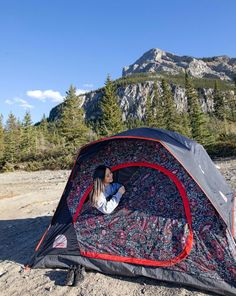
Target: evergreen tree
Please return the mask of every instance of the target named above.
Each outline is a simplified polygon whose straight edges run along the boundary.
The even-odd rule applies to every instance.
[[[99,119],[99,123],[98,130],[99,134],[103,136],[109,136],[116,133],[120,132],[124,129],[124,125],[122,121],[122,115],[121,110],[117,102],[116,91],[115,85],[114,84],[110,78],[109,74],[108,76],[105,83],[104,93],[101,99],[100,104],[101,115]]]
[[[48,137],[46,138],[50,143],[53,146],[61,146],[63,147],[68,146],[70,145],[66,142],[66,138],[62,136],[60,128],[61,124],[61,122],[57,122],[53,121],[55,122],[49,122],[48,125]]]
[[[148,95],[146,101],[146,103],[145,118],[144,122],[147,127],[153,127],[154,125],[154,117],[152,105],[151,99],[150,95]]]
[[[23,121],[23,127],[27,128],[32,126],[33,122],[32,124],[31,116],[29,111],[26,111]]]
[[[178,122],[179,117],[177,116],[177,112],[175,103],[173,97],[169,84],[167,83],[165,79],[162,79],[162,83],[161,84],[163,93],[162,94],[162,101],[164,102],[164,106],[165,108],[164,113],[165,125],[166,129],[175,131],[179,130],[179,126],[180,122]]]
[[[193,100],[196,100],[197,98],[196,90],[195,90],[192,82],[190,77],[189,76],[187,72],[185,72],[185,86],[187,101],[187,111],[189,115],[191,114],[192,110],[192,106]]]
[[[187,98],[188,110],[190,121],[192,137],[198,142],[204,145],[208,143],[210,138],[210,137],[207,126],[207,118],[206,116],[201,109],[201,108],[196,91],[190,78],[186,72],[185,79],[186,96]]]
[[[233,121],[231,122],[236,122],[236,92],[234,91],[232,92],[230,91],[225,93],[225,116],[226,120]]]
[[[153,92],[153,99],[152,108],[153,112],[154,122],[153,126],[160,128],[165,128],[165,121],[164,112],[165,114],[163,98],[158,92],[158,88],[157,83],[154,83]]]
[[[229,112],[229,116],[230,120],[233,120],[231,121],[236,122],[236,76],[235,74],[234,81],[234,87],[233,94],[232,94],[228,103]]]
[[[1,113],[0,116],[0,164],[2,159],[3,159],[4,151],[4,134],[3,121],[3,117]]]
[[[65,144],[73,149],[77,148],[80,144],[85,144],[87,140],[87,135],[89,130],[85,124],[84,119],[84,111],[81,107],[82,103],[80,99],[76,94],[76,88],[71,85],[68,91],[64,100],[61,117],[59,124],[59,133],[65,140]]]
[[[232,111],[232,116],[234,123],[236,120],[236,75],[235,73],[234,80],[234,91],[233,100],[232,107],[233,113]]]
[[[126,125],[128,129],[132,129],[144,126],[145,125],[143,121],[141,119],[135,118],[131,117],[133,118],[128,118],[127,121]]]
[[[48,134],[48,122],[46,117],[44,113],[43,116],[40,122],[40,129],[46,137]]]
[[[36,147],[37,152],[42,152],[48,150],[50,150],[51,146],[49,143],[51,139],[51,138],[49,134],[49,125],[46,117],[44,113],[43,116],[40,122],[40,124],[37,128],[37,132]]]
[[[234,83],[234,93],[236,96],[236,72],[233,79]]]
[[[199,103],[198,100],[193,101],[193,102],[190,119],[192,131],[192,137],[197,141],[203,144],[205,143],[205,137],[207,134],[206,126],[206,122],[204,114],[202,111]]]
[[[4,132],[4,141],[5,145],[4,156],[4,160],[13,164],[19,160],[20,150],[20,125],[16,118],[12,112],[11,111],[6,122],[6,124]]]
[[[191,131],[191,126],[190,119],[188,113],[183,112],[179,114],[178,115],[180,119],[180,130],[177,132],[179,132],[187,137],[191,138],[190,137],[192,136]]]
[[[222,94],[219,90],[218,82],[216,80],[215,82],[213,95],[214,109],[214,115],[220,120],[224,121],[226,116],[225,111],[225,104],[224,99]]]
[[[34,128],[32,125],[32,123],[31,116],[29,111],[28,110],[25,114],[22,124],[21,135],[21,141],[20,145],[21,151],[21,155],[24,159],[24,157],[28,157],[30,155],[34,155],[36,151],[36,136]]]
[[[222,94],[219,90],[218,84],[216,80],[215,82],[213,95],[214,109],[214,113],[213,113],[216,118],[222,121],[223,130],[222,130],[221,134],[227,134],[227,128],[226,111],[226,107],[223,95]]]
[[[209,145],[214,144],[220,139],[220,137],[222,134],[223,127],[222,126],[222,122],[219,120],[211,113],[208,118],[208,120],[207,125],[210,136],[209,139]]]

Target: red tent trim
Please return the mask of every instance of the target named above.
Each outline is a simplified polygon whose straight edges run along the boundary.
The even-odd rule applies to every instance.
[[[188,256],[192,248],[193,242],[192,220],[190,208],[188,198],[185,190],[182,184],[178,178],[171,172],[163,167],[159,165],[146,162],[128,162],[110,168],[114,171],[124,168],[134,166],[139,166],[152,168],[157,170],[163,173],[169,177],[175,184],[181,196],[183,203],[186,217],[189,228],[189,232],[186,243],[185,247],[179,255],[172,259],[165,261],[150,260],[120,256],[111,255],[109,254],[89,252],[80,250],[81,255],[87,257],[101,259],[106,260],[110,260],[122,262],[126,262],[135,264],[139,264],[151,266],[170,266],[175,264],[181,261]],[[92,184],[86,190],[81,199],[79,203],[75,214],[73,218],[73,223],[75,223],[84,203],[92,189]]]

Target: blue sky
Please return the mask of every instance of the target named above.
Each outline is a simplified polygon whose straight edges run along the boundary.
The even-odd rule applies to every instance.
[[[98,0],[0,0],[0,112],[4,117],[4,122],[11,110],[18,118],[22,119],[26,110],[30,110],[34,122],[40,120],[44,112],[48,116],[51,109],[62,100],[71,83],[79,90],[90,90],[103,86],[108,72],[114,80],[121,76],[123,67],[131,64],[147,51],[153,48],[159,48],[180,55],[189,55],[197,57],[215,56],[224,54],[236,58],[236,27],[235,22],[236,0],[120,0],[114,1]]]

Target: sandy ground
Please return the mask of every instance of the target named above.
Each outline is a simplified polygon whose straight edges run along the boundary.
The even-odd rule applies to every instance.
[[[63,191],[70,171],[40,171],[38,172],[17,172],[0,174],[0,296],[19,295],[54,295],[58,296],[62,295],[75,296],[107,296],[130,295],[134,296],[143,295],[149,296],[153,295],[170,296],[193,296],[214,295],[192,289],[165,283],[143,277],[135,278],[109,276],[94,272],[87,272],[85,280],[80,286],[74,287],[70,287],[64,286],[66,271],[62,270],[43,270],[37,269],[27,272],[23,272],[23,266],[31,256],[38,241],[49,224],[56,207]],[[225,160],[216,162],[226,179],[236,191],[236,160]]]

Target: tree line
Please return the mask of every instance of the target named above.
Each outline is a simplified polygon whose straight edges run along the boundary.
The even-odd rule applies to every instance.
[[[205,146],[210,154],[218,156],[236,155],[236,82],[234,92],[230,100],[226,100],[216,81],[214,86],[213,99],[214,108],[212,112],[203,112],[200,103],[197,90],[194,86],[192,78],[186,72],[185,77],[185,88],[187,101],[186,112],[178,111],[173,95],[172,86],[165,78],[161,80],[160,89],[155,81],[152,93],[147,95],[145,113],[142,119],[131,117],[124,120],[117,96],[117,84],[108,76],[103,89],[101,89],[102,96],[98,106],[100,116],[90,121],[86,120],[85,114],[80,97],[76,95],[76,88],[72,85],[66,93],[59,118],[51,123],[44,114],[39,124],[33,125],[30,112],[26,112],[22,121],[16,118],[14,114],[10,113],[4,126],[2,116],[0,116],[0,171],[10,171],[16,169],[34,170],[43,169],[61,169],[70,168],[78,148],[83,145],[98,138],[110,136],[127,129],[144,126],[162,128],[178,132],[197,141]]]

